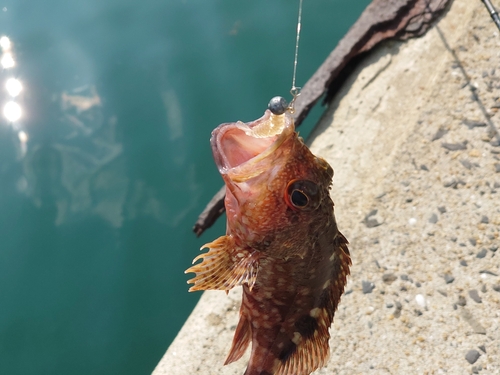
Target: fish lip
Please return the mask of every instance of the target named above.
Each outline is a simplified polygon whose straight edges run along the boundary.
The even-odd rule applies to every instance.
[[[279,148],[294,132],[294,124],[293,119],[289,113],[281,115],[274,115],[267,109],[262,117],[252,122],[244,123],[239,121],[234,123],[225,123],[220,125],[212,131],[211,145],[215,161],[220,173],[229,177],[233,182],[242,182],[257,176],[269,168],[269,164],[265,161],[274,154]],[[236,146],[241,153],[246,152],[244,145],[249,146],[248,154],[256,154],[248,158],[244,156],[240,157],[241,162],[234,162],[231,158],[231,152],[225,152],[229,147],[224,143],[232,143],[231,140],[241,138]],[[278,131],[274,132],[273,126],[277,126]],[[270,135],[264,134],[258,134],[263,131],[265,133],[270,132]],[[234,132],[236,136],[231,136],[230,132]],[[252,141],[252,145],[247,144]]]

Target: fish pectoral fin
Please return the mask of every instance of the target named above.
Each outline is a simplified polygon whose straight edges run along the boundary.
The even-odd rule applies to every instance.
[[[241,358],[248,346],[250,342],[251,336],[251,328],[250,323],[246,316],[240,313],[240,319],[234,335],[232,344],[231,349],[227,358],[224,364],[225,365],[229,364]]]
[[[188,281],[189,284],[194,284],[189,290],[190,292],[201,290],[223,290],[227,291],[238,285],[247,284],[250,289],[254,286],[258,271],[259,265],[259,256],[257,251],[250,249],[243,249],[235,245],[233,237],[229,236],[223,236],[204,246],[200,249],[209,248],[208,252],[201,254],[194,259],[193,263],[202,258],[202,262],[194,265],[185,271],[185,273],[196,273],[196,276]]]

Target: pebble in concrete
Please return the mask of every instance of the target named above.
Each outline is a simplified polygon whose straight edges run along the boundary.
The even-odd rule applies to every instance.
[[[395,318],[399,318],[399,317],[401,314],[402,308],[402,304],[398,301],[396,301],[395,304],[395,309],[393,314]]]
[[[429,221],[429,223],[436,224],[438,221],[438,216],[434,213],[430,216]]]
[[[458,184],[458,182],[455,177],[448,177],[443,179],[443,186],[447,188],[449,187],[456,188]]]
[[[480,270],[479,273],[482,274],[488,274],[494,276],[498,276],[498,274],[489,270]]]
[[[433,141],[437,140],[441,138],[448,133],[448,130],[440,127],[432,138],[431,141]]]
[[[387,284],[392,284],[397,278],[395,274],[393,273],[387,273],[382,276],[382,278],[383,282]]]
[[[369,228],[373,228],[382,225],[383,222],[381,218],[377,215],[378,211],[377,209],[374,209],[371,211],[365,216],[364,221],[365,225]]]
[[[458,300],[457,304],[461,306],[465,306],[466,305],[466,301],[465,297],[464,297],[460,295],[458,298]]]
[[[472,170],[472,163],[470,161],[466,160],[460,160],[460,163],[466,168],[470,170],[471,168]]]
[[[362,290],[364,294],[367,294],[372,292],[375,287],[375,284],[372,282],[363,280],[362,283]]]
[[[474,289],[469,291],[469,296],[477,303],[482,303],[482,300],[478,293],[478,291]]]
[[[481,218],[480,223],[487,224],[489,224],[489,220],[488,216],[483,215]]]
[[[471,350],[469,350],[466,355],[465,358],[470,364],[474,364],[478,359],[480,357],[480,353],[477,350],[473,349]]]
[[[470,129],[472,129],[476,127],[485,127],[486,125],[486,123],[481,121],[477,121],[466,119],[462,120],[462,122],[465,125]]]
[[[420,307],[425,308],[426,306],[426,302],[425,297],[421,294],[417,294],[415,298],[416,302]]]
[[[479,321],[475,319],[471,312],[464,308],[461,312],[461,316],[470,326],[473,329],[474,333],[485,335],[486,331],[485,327],[481,325]]]
[[[466,142],[462,142],[464,143],[442,143],[441,146],[446,149],[450,151],[454,151],[463,150],[467,149]]]
[[[452,283],[455,279],[451,274],[445,274],[444,277],[445,282],[448,284]]]
[[[487,250],[484,248],[482,249],[476,254],[476,258],[480,258],[480,259],[485,257],[487,254]]]

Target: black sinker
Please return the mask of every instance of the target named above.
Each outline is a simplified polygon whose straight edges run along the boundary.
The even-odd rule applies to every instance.
[[[268,109],[275,115],[281,115],[286,112],[288,108],[288,104],[284,98],[279,96],[276,96],[271,99],[268,105]]]

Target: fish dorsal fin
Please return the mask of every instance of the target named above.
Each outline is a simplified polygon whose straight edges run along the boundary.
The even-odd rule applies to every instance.
[[[241,358],[248,346],[250,342],[251,336],[251,328],[250,323],[246,316],[240,312],[240,319],[238,325],[236,329],[231,348],[230,352],[224,364],[225,365],[229,364]]]
[[[288,352],[283,352],[281,356],[282,362],[274,375],[301,375],[309,374],[317,369],[326,365],[329,355],[329,347],[328,342],[330,337],[329,330],[333,320],[334,314],[344,289],[346,283],[346,279],[350,272],[349,268],[351,261],[345,237],[339,233],[336,241],[337,255],[334,261],[336,264],[334,276],[325,287],[316,307],[310,310],[309,314],[304,316],[295,323],[295,331],[290,342],[283,344]]]
[[[202,262],[194,265],[184,272],[187,273],[196,273],[196,276],[188,281],[189,284],[194,284],[189,290],[190,292],[201,290],[229,290],[238,285],[247,284],[251,290],[254,285],[258,273],[259,263],[258,261],[259,255],[257,251],[250,249],[241,248],[235,245],[233,237],[229,235],[220,237],[214,241],[203,246],[201,249],[209,248],[208,252],[201,254],[194,259],[193,263],[202,258]]]

